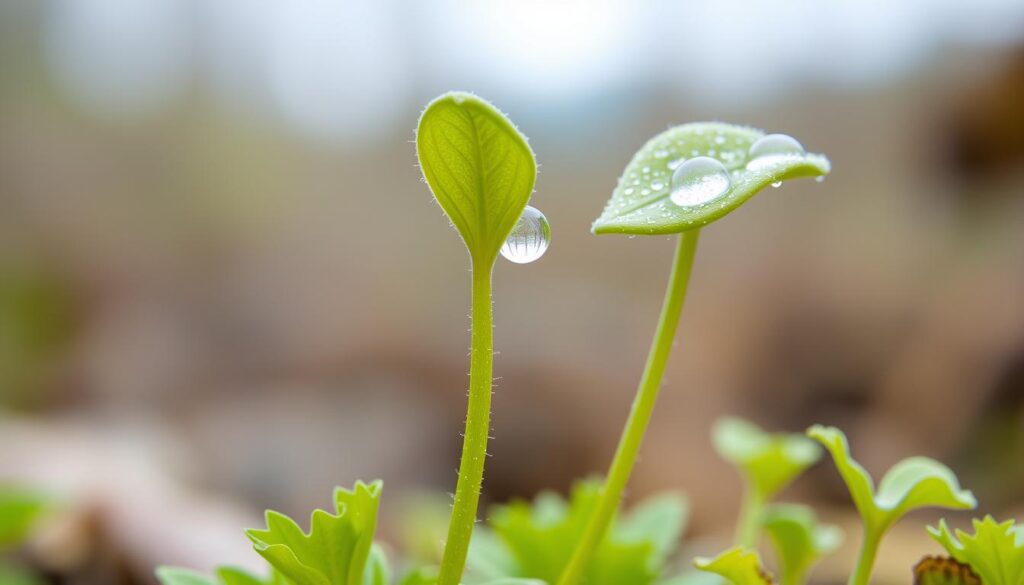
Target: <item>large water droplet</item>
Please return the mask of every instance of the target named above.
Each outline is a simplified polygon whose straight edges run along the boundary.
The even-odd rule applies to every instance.
[[[729,191],[731,184],[729,173],[721,163],[715,159],[708,157],[697,157],[688,160],[679,166],[673,173],[671,181],[671,199],[675,204],[686,207],[691,207],[707,203],[721,196]]]
[[[750,147],[746,169],[752,171],[758,171],[770,168],[782,162],[795,158],[803,157],[806,153],[801,144],[791,136],[783,134],[770,134],[759,139]]]
[[[534,207],[526,206],[521,217],[500,250],[501,255],[510,261],[520,264],[530,263],[540,258],[546,251],[549,245],[551,237],[550,226],[544,214]]]

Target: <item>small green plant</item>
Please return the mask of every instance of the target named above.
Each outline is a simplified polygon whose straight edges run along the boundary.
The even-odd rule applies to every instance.
[[[156,571],[164,585],[501,585],[658,585],[689,582],[695,575],[721,579],[740,585],[762,585],[774,582],[757,549],[762,536],[773,545],[781,585],[803,585],[813,565],[840,545],[843,537],[837,527],[820,524],[809,506],[774,501],[782,491],[822,456],[821,443],[831,455],[864,522],[861,552],[849,585],[866,585],[883,535],[904,514],[919,507],[974,508],[975,501],[946,466],[922,456],[905,460],[888,471],[876,490],[868,473],[851,458],[845,436],[835,428],[814,426],[804,434],[766,433],[751,423],[729,417],[715,424],[712,437],[717,453],[737,468],[745,486],[733,547],[713,558],[696,558],[694,565],[705,572],[666,576],[686,522],[688,506],[681,494],[658,495],[620,514],[620,505],[658,396],[691,273],[700,228],[732,212],[760,190],[799,177],[823,177],[831,168],[826,157],[808,153],[791,137],[716,122],[674,127],[650,140],[630,161],[605,209],[592,228],[595,233],[679,234],[662,311],[636,395],[606,478],[577,483],[568,500],[552,493],[491,508],[487,525],[475,529],[488,440],[493,369],[491,277],[499,253],[516,263],[534,260],[545,250],[551,234],[542,214],[528,205],[536,176],[536,162],[527,141],[500,111],[475,95],[453,92],[436,98],[422,113],[416,136],[417,153],[426,183],[467,247],[471,262],[472,324],[468,404],[459,475],[442,548],[435,547],[435,513],[409,516],[409,528],[426,531],[426,538],[414,534],[416,563],[395,581],[382,548],[374,541],[382,489],[381,481],[336,490],[331,511],[314,511],[308,533],[286,516],[268,510],[265,528],[247,531],[255,550],[269,565],[265,578],[223,566],[211,578],[183,569],[164,567]],[[987,518],[975,524],[976,535],[951,534],[944,522],[929,531],[948,549],[951,558],[927,558],[915,567],[916,582],[928,585],[1024,585],[1024,527]]]
[[[44,515],[54,507],[51,499],[35,491],[11,485],[0,485],[0,553],[12,550],[23,544]],[[41,582],[35,578],[19,564],[0,558],[0,585],[37,585]]]

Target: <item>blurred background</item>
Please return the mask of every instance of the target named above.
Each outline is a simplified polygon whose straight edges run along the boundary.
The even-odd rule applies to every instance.
[[[707,0],[702,2],[480,1],[5,0],[0,6],[0,482],[45,494],[59,506],[9,558],[49,583],[150,583],[154,564],[178,564],[206,570],[222,562],[259,567],[241,529],[258,525],[265,506],[300,517],[329,504],[330,489],[359,479],[385,479],[382,538],[396,544],[407,494],[453,491],[467,380],[469,281],[466,251],[421,180],[411,139],[420,109],[449,88],[475,91],[505,110],[531,140],[541,166],[533,202],[552,222],[553,242],[545,258],[524,267],[500,260],[495,275],[497,390],[484,498],[490,503],[568,487],[575,478],[602,472],[610,459],[653,333],[673,246],[667,238],[594,237],[588,232],[630,156],[651,136],[676,123],[714,119],[788,133],[834,162],[828,181],[786,183],[705,230],[667,381],[631,488],[630,499],[661,490],[684,489],[693,500],[688,552],[713,553],[730,536],[741,488],[734,471],[712,453],[708,432],[715,417],[736,413],[771,429],[799,431],[814,421],[839,425],[850,434],[855,455],[877,476],[901,457],[920,453],[948,462],[991,514],[1024,516],[1024,4],[1016,0]],[[786,498],[815,503],[829,520],[848,526],[849,544],[815,574],[820,583],[842,582],[858,539],[846,492],[827,460],[796,484]],[[926,513],[898,528],[880,560],[877,582],[908,583],[912,561],[939,550],[920,527]]]

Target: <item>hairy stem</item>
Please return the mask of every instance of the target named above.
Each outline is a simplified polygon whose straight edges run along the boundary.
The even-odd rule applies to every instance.
[[[585,531],[559,581],[558,585],[576,585],[584,573],[597,547],[602,540],[615,514],[632,471],[661,386],[663,376],[672,346],[688,284],[699,234],[699,230],[691,230],[680,235],[665,297],[655,335],[630,413],[625,426],[593,516],[589,520]]]
[[[875,560],[882,536],[885,532],[885,528],[878,528],[870,526],[865,526],[865,528],[860,550],[855,570],[849,580],[848,585],[868,585]]]
[[[748,480],[745,490],[736,532],[736,546],[748,549],[755,546],[759,527],[760,519],[764,509],[765,499]]]
[[[491,291],[491,270],[476,270],[483,262],[474,262],[472,285],[472,318],[470,380],[467,415],[460,467],[448,534],[439,572],[438,585],[458,585],[461,579],[474,526],[483,477],[489,431],[492,384],[493,341]]]

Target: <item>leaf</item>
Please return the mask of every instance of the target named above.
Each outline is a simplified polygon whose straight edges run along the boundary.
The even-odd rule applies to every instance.
[[[490,532],[478,530],[474,535],[474,542],[470,552],[470,565],[474,573],[492,579],[503,577],[536,579],[555,584],[568,563],[597,503],[601,488],[598,482],[579,482],[573,489],[569,503],[554,493],[542,493],[531,503],[519,501],[492,508],[489,521]],[[641,504],[614,524],[608,536],[597,549],[585,574],[587,585],[648,585],[662,573],[666,556],[676,548],[686,514],[686,505],[680,496],[664,495]]]
[[[746,170],[750,147],[765,134],[752,128],[719,123],[691,123],[671,128],[649,140],[634,156],[625,169],[602,214],[593,224],[592,231],[596,234],[614,233],[637,234],[671,234],[698,228],[727,215],[764,188],[774,183],[801,177],[825,176],[830,170],[830,163],[823,155],[809,154],[781,158],[777,163],[757,170]],[[709,156],[722,163],[731,176],[731,188],[722,196],[701,206],[678,206],[670,200],[672,173],[682,161],[696,156]]]
[[[981,585],[981,580],[968,565],[959,562],[949,557],[942,557],[926,556],[914,566],[914,585]]]
[[[438,97],[427,106],[420,118],[416,138],[417,153],[423,175],[437,200],[464,240],[473,258],[493,262],[506,239],[519,219],[532,193],[536,176],[536,161],[526,139],[503,114],[488,102],[470,93],[452,92]]]
[[[816,425],[807,430],[807,435],[822,443],[830,452],[859,512],[867,526],[873,531],[884,531],[910,510],[925,507],[937,507],[953,509],[970,509],[978,505],[974,496],[969,490],[962,490],[957,479],[951,470],[937,461],[923,457],[913,457],[897,463],[884,475],[876,493],[870,476],[864,468],[851,457],[847,440],[844,434],[836,428]]]
[[[369,484],[357,482],[353,491],[337,488],[335,492],[335,515],[319,509],[312,514],[310,531],[307,535],[295,522],[286,516],[272,511],[266,513],[267,528],[263,530],[248,530],[247,534],[254,544],[254,549],[287,578],[297,585],[363,585],[368,582],[364,572],[368,569],[374,571],[380,569],[376,562],[368,563],[372,547],[382,486],[380,480]]]
[[[782,433],[768,434],[752,423],[735,418],[723,418],[716,422],[712,431],[712,441],[719,455],[737,467],[748,484],[753,487],[763,502],[773,497],[808,467],[818,461],[822,452],[815,443],[802,435]]]
[[[810,568],[822,557],[836,550],[842,542],[844,533],[836,526],[819,524],[812,509],[807,506],[796,504],[773,504],[766,509],[761,518],[762,525],[773,545],[776,551],[782,583],[787,584],[803,583]]]
[[[985,585],[1024,585],[1024,532],[1020,532],[1020,526],[1015,527],[1013,520],[998,523],[989,515],[982,520],[973,520],[974,535],[958,530],[954,536],[943,519],[938,528],[928,527],[929,532],[947,551],[955,560],[969,565],[980,578]]]
[[[270,577],[264,578],[254,576],[240,568],[224,566],[216,569],[216,578],[210,578],[196,572],[186,569],[174,567],[157,567],[156,574],[158,580],[164,585],[288,585],[284,578],[275,571],[271,571]]]
[[[771,585],[773,581],[772,576],[764,570],[759,556],[756,551],[739,548],[733,548],[722,553],[714,558],[698,557],[694,559],[694,566],[701,570],[717,574],[736,585]]]
[[[25,538],[32,529],[37,520],[45,513],[50,504],[49,500],[39,493],[15,487],[0,487],[0,548],[15,545]]]

